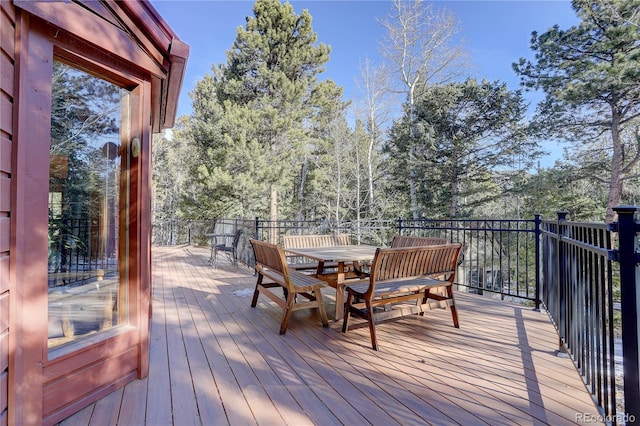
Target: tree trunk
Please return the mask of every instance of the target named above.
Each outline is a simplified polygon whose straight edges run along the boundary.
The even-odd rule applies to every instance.
[[[623,156],[622,143],[620,139],[620,115],[616,109],[612,107],[612,124],[611,131],[613,150],[611,162],[611,178],[609,186],[605,223],[615,222],[617,218],[612,208],[619,205],[622,197],[623,181]]]
[[[298,207],[297,218],[300,222],[304,219],[303,215],[304,197],[304,187],[306,182],[307,172],[308,170],[306,158],[302,165],[301,173],[300,184],[298,191]]]
[[[278,212],[277,210],[278,206],[278,202],[277,197],[278,193],[276,185],[272,183],[270,186],[270,219],[273,226],[275,226],[276,222],[278,219]],[[278,237],[276,232],[269,232],[269,242],[275,244],[277,243],[277,237]]]
[[[373,110],[371,110],[369,119],[370,121],[370,136],[369,140],[367,160],[368,178],[369,202],[369,209],[371,213],[374,208],[374,199],[373,176],[373,151],[375,140],[375,134],[376,128],[374,115]]]
[[[337,182],[336,185],[337,189],[336,194],[335,219],[337,223],[340,220],[339,213],[341,197],[341,164],[340,160],[341,158],[340,152],[337,141],[334,141],[334,153],[336,161],[336,168],[337,166],[336,174],[336,178]]]
[[[414,221],[415,220],[419,219],[419,215],[417,197],[417,190],[415,180],[415,173],[412,171],[410,175],[410,189],[411,205],[413,217]]]
[[[410,86],[409,96],[410,108],[410,123],[409,136],[411,145],[409,155],[409,161],[410,169],[409,178],[411,206],[413,218],[415,220],[419,219],[419,215],[417,195],[416,172],[415,174],[413,162],[415,155],[415,142],[414,138],[415,134],[415,108],[413,94],[414,96],[414,86]]]
[[[449,216],[453,219],[457,216],[458,200],[458,176],[455,166],[452,174],[451,191],[451,200]]]

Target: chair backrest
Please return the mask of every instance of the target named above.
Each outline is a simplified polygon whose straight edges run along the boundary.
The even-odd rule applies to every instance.
[[[391,243],[391,248],[406,247],[418,247],[422,246],[435,245],[448,244],[449,242],[446,238],[430,237],[411,236],[407,236],[395,235]]]
[[[370,269],[370,280],[372,284],[379,281],[416,277],[442,275],[448,275],[448,282],[453,282],[457,266],[457,261],[462,244],[443,244],[418,247],[386,248],[378,248]]]
[[[321,247],[327,247],[345,245],[350,245],[350,240],[348,234],[340,234],[336,235],[283,235],[283,246],[286,248],[298,248]]]
[[[244,230],[240,229],[239,229],[235,232],[232,244],[232,247],[236,250],[241,237],[243,233],[244,235]]]
[[[283,275],[285,281],[289,283],[289,273],[285,256],[284,251],[279,245],[253,239],[249,239],[254,251],[256,264],[256,269],[259,273],[262,268],[267,268]]]

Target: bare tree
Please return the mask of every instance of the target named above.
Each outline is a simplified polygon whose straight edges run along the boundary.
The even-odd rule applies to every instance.
[[[384,124],[388,119],[391,112],[392,97],[387,85],[388,77],[388,69],[384,63],[378,66],[372,64],[369,58],[365,57],[364,62],[359,65],[360,74],[355,83],[362,95],[363,101],[356,111],[356,116],[360,117],[365,126],[368,142],[367,156],[366,160],[369,207],[370,212],[374,210],[376,201],[374,190],[375,153],[381,142]]]
[[[406,94],[413,123],[415,101],[429,84],[438,84],[448,82],[463,74],[467,70],[468,54],[454,38],[458,31],[458,23],[453,13],[445,9],[435,9],[434,5],[420,0],[393,0],[393,13],[386,19],[380,21],[386,29],[387,33],[381,44],[381,53],[390,63],[402,86],[399,90]],[[410,178],[411,203],[414,219],[419,217],[416,188],[416,175],[411,171]],[[411,137],[413,137],[413,126],[411,126]]]

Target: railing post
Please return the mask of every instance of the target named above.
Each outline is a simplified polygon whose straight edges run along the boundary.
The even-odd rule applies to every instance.
[[[259,231],[259,217],[256,216],[255,219],[255,238],[256,240],[260,240]]]
[[[617,206],[612,209],[618,214],[618,243],[619,249],[618,258],[620,266],[622,327],[622,339],[624,384],[625,418],[631,423],[640,420],[640,378],[639,346],[640,324],[638,320],[638,312],[640,308],[640,290],[637,285],[640,280],[640,268],[638,268],[638,242],[637,233],[639,228],[636,220],[638,208],[634,206]]]
[[[568,355],[565,349],[563,342],[566,336],[567,328],[567,321],[566,290],[565,283],[566,259],[565,257],[562,238],[565,233],[565,224],[567,215],[567,211],[559,211],[557,214],[557,242],[558,244],[556,264],[557,282],[557,323],[559,336],[558,349],[555,356],[567,357]]]
[[[403,220],[400,216],[398,219],[398,235],[402,235],[403,224]]]
[[[540,297],[540,267],[541,269],[540,259],[541,255],[540,250],[540,246],[541,230],[540,232],[541,215],[537,213],[534,217],[535,231],[534,235],[535,241],[535,311],[540,311],[540,306],[541,302]]]

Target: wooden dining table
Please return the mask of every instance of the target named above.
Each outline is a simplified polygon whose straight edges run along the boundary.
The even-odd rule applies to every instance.
[[[325,281],[332,287],[336,289],[336,303],[334,320],[338,320],[342,319],[344,312],[344,286],[351,279],[365,278],[367,275],[362,271],[361,267],[362,263],[370,261],[374,259],[377,247],[372,245],[343,245],[341,246],[290,248],[284,250],[289,254],[304,257],[317,261],[318,265],[315,276]],[[325,269],[327,263],[337,264],[337,268]]]

